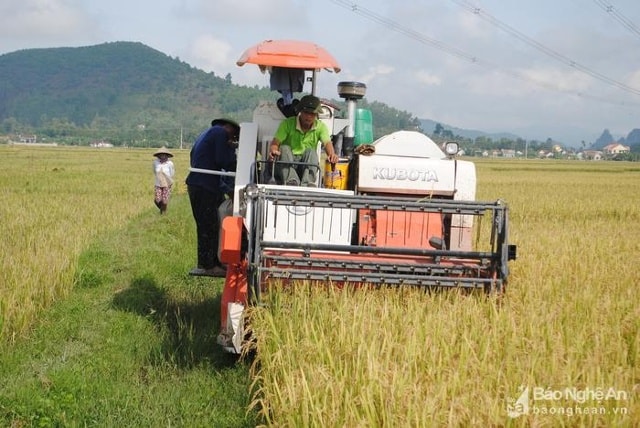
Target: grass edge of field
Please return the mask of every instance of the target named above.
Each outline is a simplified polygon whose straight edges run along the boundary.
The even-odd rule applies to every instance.
[[[72,291],[45,311],[35,324],[28,337],[6,347],[0,356],[0,375],[4,380],[0,389],[0,419],[12,426],[102,425],[133,424],[140,426],[190,425],[205,426],[255,426],[255,414],[248,409],[250,401],[250,381],[248,364],[222,352],[214,341],[217,332],[222,281],[208,278],[193,278],[186,275],[194,260],[193,222],[190,216],[188,197],[181,195],[173,198],[167,215],[159,216],[156,211],[145,211],[122,228],[102,235],[83,251],[79,260]]]

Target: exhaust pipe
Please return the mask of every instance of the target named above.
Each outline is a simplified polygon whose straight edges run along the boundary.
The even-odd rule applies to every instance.
[[[343,141],[343,152],[346,157],[350,159],[352,156],[354,148],[355,126],[355,121],[357,100],[362,99],[366,92],[366,86],[364,83],[356,82],[338,82],[338,93],[340,97],[345,99],[347,103],[347,117],[348,123]]]

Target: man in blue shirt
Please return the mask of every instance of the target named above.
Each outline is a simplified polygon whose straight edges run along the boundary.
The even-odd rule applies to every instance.
[[[226,276],[226,270],[218,258],[217,254],[220,222],[218,216],[218,207],[224,201],[225,195],[221,182],[221,176],[207,173],[191,171],[187,177],[186,182],[197,233],[197,267],[190,271],[190,275],[198,275],[222,277]],[[236,171],[236,150],[240,127],[235,121],[228,119],[216,119],[211,122],[211,127],[200,135],[195,142],[190,153],[190,167],[200,169],[218,171]]]

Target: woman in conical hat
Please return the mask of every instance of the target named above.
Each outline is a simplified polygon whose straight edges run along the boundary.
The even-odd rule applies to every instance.
[[[175,168],[173,162],[169,159],[174,156],[165,146],[156,151],[153,155],[155,158],[153,162],[153,168],[155,176],[154,197],[154,203],[160,211],[160,214],[164,214],[167,209],[175,174]]]

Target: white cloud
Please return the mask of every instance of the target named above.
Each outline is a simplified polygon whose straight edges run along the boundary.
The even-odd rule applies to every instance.
[[[375,81],[376,77],[389,75],[395,71],[395,67],[385,64],[377,64],[379,65],[372,66],[368,68],[365,74],[361,76],[358,80],[362,82],[370,82]]]
[[[543,67],[531,68],[526,70],[522,70],[521,74],[532,80],[533,85],[538,82],[543,86],[554,90],[567,92],[575,94],[583,92],[588,90],[593,82],[593,79],[581,72],[573,69],[564,69],[548,66],[550,67]]]
[[[640,69],[637,69],[632,71],[629,75],[626,80],[627,85],[631,86],[631,87],[640,89]]]
[[[233,25],[257,26],[261,27],[265,26],[296,26],[304,24],[304,18],[308,10],[301,1],[289,0],[219,0],[215,1],[207,0],[198,0],[198,8],[202,13],[201,17],[207,20],[211,26],[235,24]]]
[[[75,40],[86,35],[90,29],[97,27],[93,19],[83,7],[82,2],[71,0],[3,0],[0,6],[0,36],[7,38],[48,39],[61,40]]]
[[[211,35],[201,35],[195,39],[190,48],[189,55],[194,65],[208,72],[212,71],[218,74],[224,73],[228,70],[232,69],[232,65],[236,62],[232,58],[232,47],[226,41],[216,38]]]
[[[430,86],[436,86],[441,85],[442,81],[440,77],[424,70],[415,71],[414,74],[416,81],[425,85]]]
[[[243,85],[252,87],[256,85],[261,86],[267,86],[269,83],[269,77],[268,73],[261,73],[258,67],[252,64],[248,64],[240,68],[236,63],[240,55],[232,45],[223,39],[209,34],[198,36],[192,43],[189,48],[185,60],[195,67],[208,72],[214,72],[216,76],[224,78],[229,73],[234,84]]]

